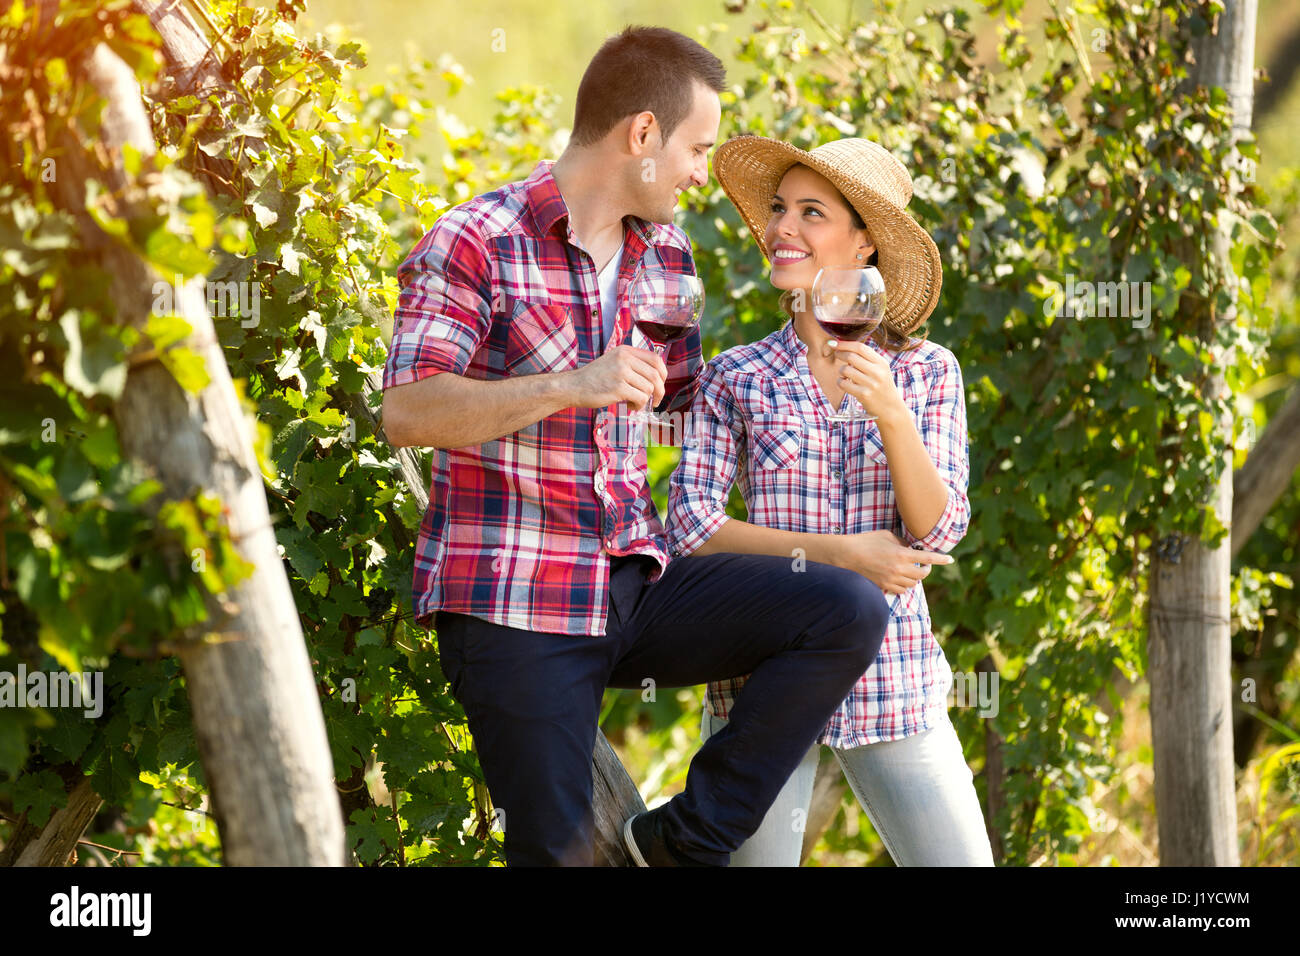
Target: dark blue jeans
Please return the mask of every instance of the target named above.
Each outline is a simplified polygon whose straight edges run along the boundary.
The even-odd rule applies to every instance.
[[[878,587],[853,571],[814,562],[796,564],[791,558],[722,553],[673,559],[659,582],[647,583],[645,558],[614,559],[605,637],[526,632],[458,614],[438,613],[436,621],[443,670],[464,709],[495,806],[504,811],[505,853],[509,865],[593,865],[592,754],[604,687],[642,689],[652,679],[656,692],[751,673],[725,728],[707,740],[691,762],[684,791],[670,800],[664,817],[668,837],[679,850],[702,863],[720,865],[759,827],[767,810],[824,725],[874,659],[886,630],[890,609]]]

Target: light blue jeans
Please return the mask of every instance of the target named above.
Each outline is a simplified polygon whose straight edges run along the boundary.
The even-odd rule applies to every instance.
[[[951,721],[945,714],[940,722],[924,732],[903,738],[846,749],[831,748],[850,786],[895,863],[900,866],[993,866],[992,852],[970,770]],[[759,828],[731,857],[731,866],[798,866],[821,745],[814,744],[781,790]],[[700,737],[705,740],[728,723],[704,710]]]

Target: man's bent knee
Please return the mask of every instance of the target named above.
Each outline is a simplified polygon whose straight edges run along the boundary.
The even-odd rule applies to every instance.
[[[843,636],[853,651],[861,655],[862,671],[866,670],[874,660],[883,641],[891,613],[888,601],[878,586],[858,573],[844,568],[830,568],[831,573],[826,576],[827,600],[842,613],[842,624],[836,631]]]

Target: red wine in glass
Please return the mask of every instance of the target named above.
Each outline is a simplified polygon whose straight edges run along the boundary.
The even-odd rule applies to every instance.
[[[818,324],[827,334],[831,338],[836,340],[862,341],[880,324],[875,321],[863,321],[851,318],[839,319],[819,319]]]
[[[819,271],[812,286],[812,302],[814,318],[822,329],[834,340],[863,341],[880,325],[885,316],[886,295],[882,276],[873,265],[859,268],[828,268]],[[847,397],[848,408],[843,412],[836,410],[829,419],[835,422],[872,419],[852,395]]]
[[[662,356],[669,343],[686,335],[698,325],[704,302],[704,290],[701,280],[697,277],[662,269],[643,269],[636,276],[627,289],[627,303],[636,326],[651,343],[654,351]],[[630,419],[643,424],[648,421],[648,410],[642,409],[632,412]]]
[[[639,330],[654,344],[658,346],[665,346],[671,342],[689,333],[696,324],[688,318],[684,321],[669,321],[680,318],[676,316],[661,316],[637,320],[636,324]]]

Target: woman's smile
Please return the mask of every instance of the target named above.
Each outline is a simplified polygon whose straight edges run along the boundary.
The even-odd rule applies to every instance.
[[[791,264],[809,258],[810,253],[795,246],[785,243],[780,243],[773,248],[773,266],[779,266]]]

